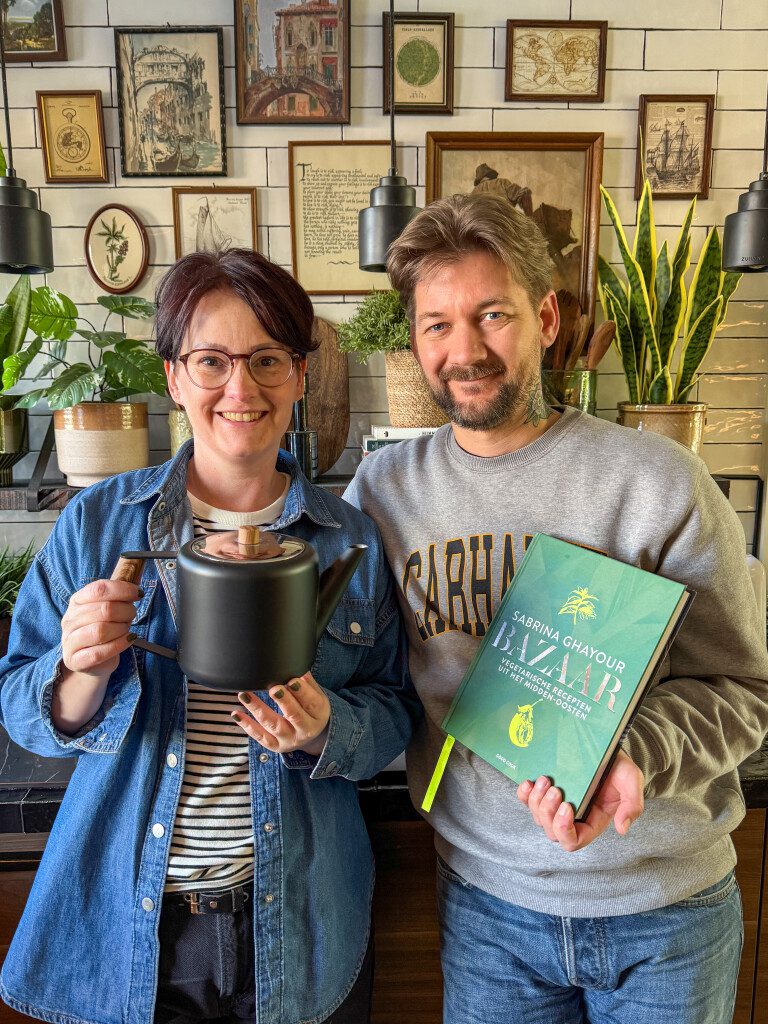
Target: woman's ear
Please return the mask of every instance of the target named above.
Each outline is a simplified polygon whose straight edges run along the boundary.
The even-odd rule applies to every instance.
[[[175,365],[168,360],[164,360],[164,366],[168,387],[168,392],[175,403],[181,408],[184,408],[181,404],[181,396],[176,375]]]
[[[298,401],[302,396],[304,392],[304,384],[307,368],[307,356],[305,355],[297,360],[297,377],[295,395],[295,401]]]

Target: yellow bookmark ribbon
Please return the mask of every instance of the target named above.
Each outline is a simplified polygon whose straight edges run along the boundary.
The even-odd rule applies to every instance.
[[[447,764],[448,758],[455,741],[453,736],[447,735],[424,798],[421,807],[424,812],[430,812],[432,804]]]

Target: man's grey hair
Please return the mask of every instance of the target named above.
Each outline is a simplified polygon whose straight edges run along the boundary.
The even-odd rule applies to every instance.
[[[552,287],[552,265],[545,238],[533,221],[504,198],[488,193],[459,194],[434,201],[416,216],[388,249],[387,268],[393,288],[398,292],[412,324],[415,318],[414,294],[417,283],[426,275],[461,260],[471,253],[485,252],[496,258],[508,268],[512,276],[525,290],[533,306],[537,307]]]

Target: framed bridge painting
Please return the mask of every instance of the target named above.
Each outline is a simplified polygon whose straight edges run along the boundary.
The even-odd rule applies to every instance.
[[[173,28],[147,27],[115,28],[115,39],[122,173],[124,177],[155,177],[222,176],[227,174],[224,93],[223,30],[219,27],[190,26]]]
[[[347,124],[350,119],[350,0],[234,0],[237,123],[242,124]]]

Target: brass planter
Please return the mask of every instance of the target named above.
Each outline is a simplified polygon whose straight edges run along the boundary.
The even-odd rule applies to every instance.
[[[28,414],[26,409],[11,409],[9,410],[0,410],[0,486],[10,486],[12,482],[12,468],[29,450]]]
[[[181,409],[171,409],[168,415],[170,440],[170,450],[171,456],[175,456],[180,446],[187,440],[193,437],[192,429],[187,415],[185,411]]]
[[[435,402],[422,372],[411,350],[389,352],[385,354],[386,370],[386,384],[390,421],[393,427],[438,427],[448,422],[448,418]]]
[[[119,473],[146,467],[149,462],[148,406],[146,402],[126,403],[83,402],[72,407],[54,411],[54,427],[58,465],[70,486],[87,486]]]
[[[707,403],[691,403],[674,405],[637,405],[627,402],[618,403],[618,423],[636,429],[659,433],[671,438],[696,453],[700,453],[706,419]]]

